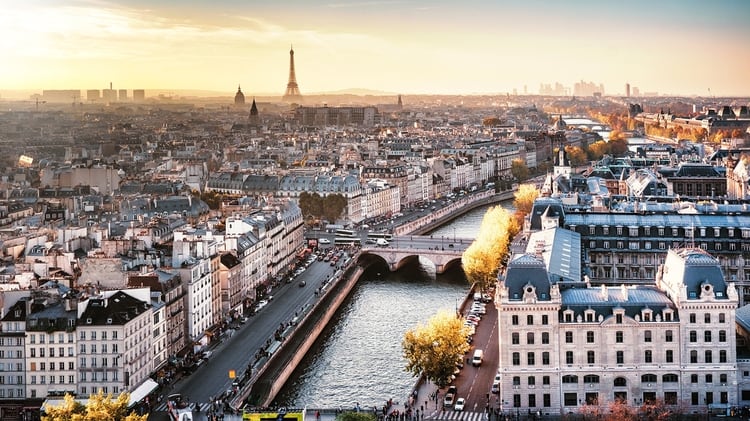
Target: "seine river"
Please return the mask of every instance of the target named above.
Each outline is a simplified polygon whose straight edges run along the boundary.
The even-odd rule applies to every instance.
[[[404,370],[405,362],[402,356],[401,341],[406,331],[427,320],[441,309],[453,311],[468,292],[468,285],[462,277],[454,275],[435,276],[432,265],[424,265],[389,274],[385,268],[373,268],[363,275],[347,301],[342,306],[329,327],[321,336],[315,348],[305,359],[276,399],[278,406],[301,407],[351,408],[358,404],[362,407],[381,406],[389,399],[400,402],[405,400],[417,380]],[[447,237],[475,238],[487,207],[474,210],[433,232],[434,236],[443,235]],[[511,201],[502,206],[512,206]]]

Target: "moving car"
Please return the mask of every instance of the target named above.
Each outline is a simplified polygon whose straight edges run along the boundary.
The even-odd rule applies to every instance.
[[[465,399],[463,398],[457,398],[454,407],[455,412],[456,411],[463,411],[465,406]]]
[[[332,242],[329,239],[325,238],[321,238],[318,240],[319,244],[329,244]]]
[[[389,241],[383,238],[378,238],[377,241],[377,245],[383,247],[385,247],[389,245]]]

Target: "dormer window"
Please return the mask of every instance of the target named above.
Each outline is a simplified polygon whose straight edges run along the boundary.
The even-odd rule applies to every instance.
[[[87,318],[86,321],[87,324],[92,324],[92,318]]]

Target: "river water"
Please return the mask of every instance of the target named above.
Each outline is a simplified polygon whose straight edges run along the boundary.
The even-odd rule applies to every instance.
[[[427,264],[390,273],[384,267],[373,267],[364,274],[329,326],[320,337],[316,345],[303,361],[277,397],[276,402],[279,406],[300,407],[352,408],[358,404],[362,407],[382,406],[388,398],[402,403],[408,396],[417,379],[404,371],[405,361],[402,355],[401,341],[405,332],[426,321],[439,310],[454,311],[466,295],[469,286],[463,276],[457,274],[435,275],[433,266]],[[474,210],[436,230],[431,234],[475,239],[487,206]],[[512,202],[504,202],[502,206],[511,207]]]

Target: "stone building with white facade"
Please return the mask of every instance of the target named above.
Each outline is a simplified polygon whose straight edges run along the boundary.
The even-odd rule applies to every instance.
[[[656,277],[655,285],[607,287],[591,287],[580,280],[568,280],[552,273],[542,254],[528,253],[514,255],[499,282],[495,303],[498,310],[500,395],[498,399],[504,411],[558,415],[583,412],[598,407],[604,409],[617,400],[632,407],[659,400],[683,413],[704,413],[708,405],[726,407],[738,404],[736,357],[735,314],[738,298],[733,284],[725,282],[718,260],[699,248],[670,250]],[[566,245],[549,252],[547,259],[558,259],[565,254]]]

